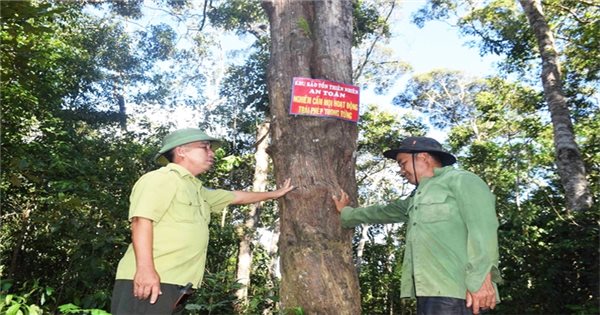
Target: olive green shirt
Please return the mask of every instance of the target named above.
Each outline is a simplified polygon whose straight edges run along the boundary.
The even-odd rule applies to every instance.
[[[498,222],[495,210],[495,198],[486,184],[475,174],[448,166],[434,169],[434,176],[422,179],[413,195],[403,200],[399,199],[385,205],[377,205],[361,208],[345,207],[342,211],[342,223],[344,227],[351,227],[363,223],[388,223],[407,222],[406,245],[402,270],[401,297],[430,296],[451,297],[465,299],[467,289],[473,293],[480,289],[487,274],[491,271],[494,284],[501,281],[498,268],[499,259],[497,237]]]
[[[184,285],[190,282],[197,288],[203,278],[209,235],[209,225],[211,213],[220,211],[233,201],[234,195],[231,191],[221,190],[213,190],[203,187],[202,183],[186,169],[178,164],[171,163],[166,166],[146,174],[140,178],[134,186],[130,199],[129,219],[136,217],[143,217],[153,221],[153,257],[156,270],[160,277],[161,283]],[[136,269],[134,250],[131,243],[124,256],[119,263],[117,270],[116,279],[133,279]]]

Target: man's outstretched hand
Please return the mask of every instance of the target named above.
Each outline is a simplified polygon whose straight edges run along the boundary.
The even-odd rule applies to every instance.
[[[348,205],[350,201],[349,198],[349,196],[342,190],[340,190],[340,194],[339,198],[334,195],[332,195],[332,198],[336,206],[337,211],[341,213],[342,209]]]

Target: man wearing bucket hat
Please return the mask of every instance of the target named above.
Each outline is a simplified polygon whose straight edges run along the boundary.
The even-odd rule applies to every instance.
[[[400,167],[401,175],[416,187],[408,198],[394,200],[388,204],[354,208],[349,206],[349,197],[344,191],[333,197],[336,208],[341,214],[342,226],[351,227],[364,223],[390,223],[405,222],[407,226],[406,245],[402,269],[401,296],[417,298],[417,315],[476,314],[494,307],[499,300],[496,283],[501,282],[498,266],[499,259],[497,237],[498,222],[495,211],[495,198],[486,184],[473,173],[453,168],[456,158],[445,150],[435,139],[424,137],[407,137],[401,143],[401,147],[383,152],[384,157],[396,160]]]
[[[191,128],[174,131],[165,137],[161,148],[155,158],[163,167],[142,176],[134,185],[130,198],[129,218],[131,222],[132,242],[118,265],[111,306],[111,314],[176,314],[181,312],[184,306],[181,302],[199,286],[203,277],[209,234],[209,224],[211,212],[219,212],[230,204],[248,204],[281,197],[294,189],[288,178],[280,189],[267,192],[253,192],[218,190],[208,189],[195,177],[209,170],[214,162],[214,149],[219,143],[218,139],[212,138],[199,129]]]

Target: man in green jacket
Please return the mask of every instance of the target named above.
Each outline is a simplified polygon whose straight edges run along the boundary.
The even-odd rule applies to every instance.
[[[403,140],[399,148],[384,152],[384,156],[397,161],[401,170],[401,175],[416,187],[408,198],[394,200],[388,204],[354,208],[350,207],[348,195],[342,190],[339,197],[333,196],[337,210],[341,213],[342,225],[350,228],[363,223],[390,223],[405,222],[407,226],[406,247],[402,270],[401,296],[417,298],[417,315],[478,314],[482,310],[493,309],[499,300],[496,283],[501,281],[498,266],[499,259],[497,237],[498,222],[495,210],[495,198],[484,181],[473,173],[455,169],[451,165],[456,162],[456,158],[444,150],[436,140],[425,137],[409,137]]]
[[[179,314],[183,309],[185,298],[200,286],[204,271],[209,235],[209,224],[212,212],[218,212],[230,204],[247,204],[282,197],[294,188],[288,178],[280,189],[274,191],[262,192],[231,191],[205,188],[196,176],[209,170],[214,162],[214,147],[218,144],[218,140],[207,135],[199,129],[190,128],[175,131],[166,136],[156,159],[163,167],[142,176],[134,185],[130,198],[129,218],[131,222],[132,242],[118,265],[111,306],[111,314]]]

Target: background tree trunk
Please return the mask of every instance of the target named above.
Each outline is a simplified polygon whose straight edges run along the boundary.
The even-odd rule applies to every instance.
[[[554,134],[555,158],[559,176],[564,189],[568,210],[582,210],[591,208],[593,202],[586,177],[585,167],[578,147],[575,141],[572,122],[570,118],[570,114],[562,88],[562,81],[559,60],[552,31],[549,27],[542,10],[542,6],[540,0],[519,0],[531,27],[536,37],[542,60],[542,71],[541,76],[545,98],[550,110]]]
[[[236,304],[240,312],[247,303],[248,293],[248,289],[250,285],[250,280],[253,254],[251,244],[254,238],[259,221],[261,209],[263,202],[249,205],[249,211],[246,215],[245,220],[240,232],[240,240],[238,253],[237,276],[237,281],[243,286],[236,291],[236,296],[240,303]],[[257,141],[257,145],[255,153],[255,170],[253,182],[253,192],[266,192],[269,163],[269,158],[266,152],[268,144],[268,138],[269,122],[263,122],[258,128],[256,137]]]
[[[351,236],[353,230],[341,228],[339,215],[330,196],[343,188],[356,201],[355,158],[357,127],[356,123],[335,119],[288,115],[292,78],[296,76],[324,79],[351,84],[352,2],[343,0],[327,1],[311,1],[275,0],[262,2],[270,21],[271,39],[271,57],[268,72],[268,87],[271,113],[273,117],[271,132],[272,143],[268,151],[272,158],[278,183],[282,183],[288,176],[298,188],[282,199],[280,204],[281,232],[279,243],[282,277],[280,296],[284,314],[299,307],[307,314],[361,314],[358,280],[352,260]]]
[[[356,260],[357,272],[360,272],[361,265],[363,260],[363,257],[365,246],[369,239],[368,233],[369,227],[370,226],[366,224],[362,224],[361,227],[361,236],[357,246],[356,255],[357,259]]]

